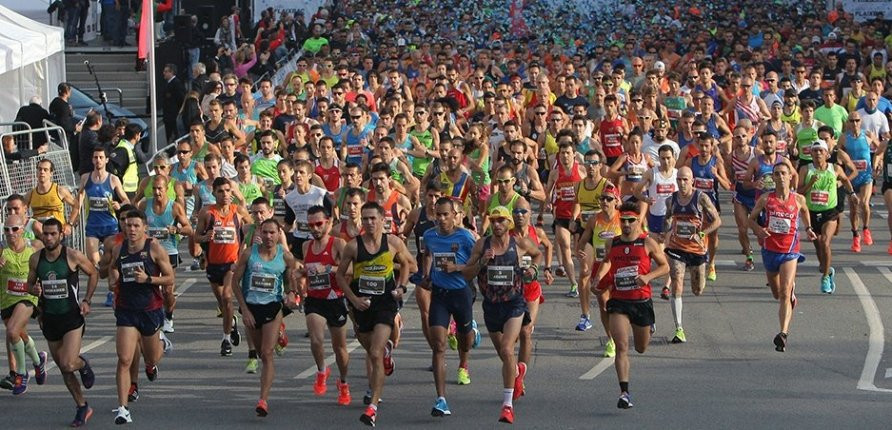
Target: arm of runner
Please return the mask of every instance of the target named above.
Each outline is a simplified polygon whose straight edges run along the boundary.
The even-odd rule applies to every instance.
[[[100,259],[96,268],[100,277],[104,279],[109,277],[109,271],[112,261],[112,252],[104,252],[100,257]],[[107,238],[103,242],[105,250],[111,250],[114,246],[114,236],[112,236]]]
[[[286,266],[285,283],[285,305],[291,307],[297,307],[297,296],[303,296],[303,292],[300,289],[300,284],[297,280],[299,271],[298,267],[298,263],[295,257],[289,252],[287,252],[287,248],[285,246],[283,254]],[[337,258],[338,256],[334,254],[333,258]],[[333,247],[333,253],[335,250]]]
[[[484,239],[478,239],[473,248],[470,256],[462,270],[462,274],[466,280],[471,280],[477,275],[488,260],[483,258],[482,254],[482,250]]]
[[[232,292],[238,302],[239,306],[245,326],[250,329],[254,329],[255,321],[252,314],[248,308],[240,285],[244,276],[248,260],[250,257],[250,252],[242,252],[239,257],[233,271],[234,272],[230,283]]]
[[[717,162],[714,168],[714,174],[717,179],[722,187],[726,190],[730,190],[733,185],[728,178],[727,173],[724,162]]]
[[[193,233],[192,229],[191,224],[186,216],[185,208],[178,202],[174,202],[173,207],[173,214],[175,222],[175,233],[185,236],[189,236]]]
[[[544,248],[544,257],[542,264],[545,275],[546,284],[550,285],[554,282],[554,277],[551,270],[551,262],[552,260],[554,247],[552,242],[548,238],[544,229],[540,227],[535,227],[538,236],[540,241],[540,245]]]
[[[405,291],[398,287],[405,287],[411,274],[417,271],[417,263],[414,257],[409,253],[408,249],[402,239],[389,235],[385,235],[388,241],[388,245],[392,247],[391,249],[395,250],[395,258],[399,261],[400,267],[399,278],[396,280],[398,289],[394,291],[397,299],[401,298]]]
[[[805,230],[810,241],[817,240],[817,232],[813,228],[810,221],[810,212],[806,204],[806,200],[804,196],[796,194],[796,198],[800,211],[800,218],[805,225]]]
[[[699,203],[701,207],[701,210],[706,216],[704,220],[707,224],[700,231],[705,235],[707,235],[718,230],[722,223],[721,218],[715,206],[712,202],[712,199],[705,193],[700,193]]]
[[[650,273],[638,277],[638,285],[645,285],[655,279],[665,276],[669,273],[669,268],[666,256],[660,245],[650,237],[645,238],[645,245],[649,252],[650,257],[657,266],[655,270],[652,265]]]
[[[367,309],[369,305],[365,300],[359,298],[352,290],[350,283],[346,277],[348,270],[352,267],[352,263],[357,253],[357,242],[362,237],[358,237],[348,242],[341,257],[335,276],[337,281],[345,295],[353,307],[359,311],[363,311]]]
[[[760,225],[759,226],[758,219],[764,210],[767,198],[767,194],[764,194],[759,197],[754,206],[754,208],[750,213],[747,218],[748,227],[753,230],[759,239],[764,239],[771,235],[770,234],[767,229]]]

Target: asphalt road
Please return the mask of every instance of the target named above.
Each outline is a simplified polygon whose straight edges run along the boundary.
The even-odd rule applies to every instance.
[[[578,300],[562,297],[569,285],[565,279],[548,288],[536,330],[534,355],[526,381],[526,395],[515,403],[516,427],[525,428],[796,428],[889,428],[892,393],[892,293],[892,259],[886,253],[888,233],[880,199],[874,199],[878,213],[872,224],[876,243],[859,254],[850,253],[847,220],[834,244],[837,290],[833,295],[821,295],[813,247],[803,244],[808,260],[799,266],[798,299],[786,353],[776,352],[771,342],[778,330],[777,307],[766,285],[758,256],[755,272],[744,272],[731,216],[723,215],[717,282],[710,282],[702,297],[685,296],[684,322],[688,343],[680,345],[668,344],[674,328],[668,303],[656,299],[657,331],[646,355],[633,355],[631,387],[635,408],[621,411],[615,407],[619,392],[611,359],[601,358],[604,339],[601,328],[577,332]],[[233,357],[219,356],[221,330],[212,295],[203,274],[179,270],[177,284],[179,299],[175,320],[174,350],[161,361],[159,380],[151,383],[140,377],[141,398],[130,405],[134,421],[129,427],[206,429],[227,428],[358,428],[365,385],[362,348],[350,338],[353,403],[346,408],[335,404],[334,370],[326,397],[317,397],[312,394],[313,366],[302,313],[286,318],[291,342],[284,356],[278,359],[268,418],[257,418],[253,410],[259,393],[259,375],[245,375],[246,346],[235,347]],[[447,396],[453,416],[433,419],[429,413],[435,397],[428,347],[422,336],[414,298],[403,309],[405,325],[402,341],[395,354],[396,372],[386,380],[377,426],[407,428],[491,428],[496,426],[501,403],[500,362],[486,334],[480,347],[471,353],[471,386],[455,385],[456,353],[447,353]],[[97,375],[96,385],[85,394],[95,411],[90,428],[114,427],[112,409],[117,407],[114,380],[114,321],[111,309],[99,306],[89,318],[84,344]],[[0,395],[6,426],[18,429],[58,428],[70,423],[75,407],[54,366],[45,386],[31,385],[25,396]],[[42,350],[46,346],[35,323],[30,328]],[[482,322],[482,312],[477,304],[474,315]]]

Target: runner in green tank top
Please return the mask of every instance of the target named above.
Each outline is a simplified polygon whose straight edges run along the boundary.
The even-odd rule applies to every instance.
[[[503,206],[513,212],[515,206],[519,200],[527,201],[516,191],[514,187],[516,180],[513,166],[507,164],[499,167],[495,180],[496,190],[490,198],[486,207],[486,214],[490,213],[494,207]],[[481,231],[490,232],[490,223],[488,215],[483,217]]]
[[[98,283],[99,274],[83,253],[62,245],[62,224],[55,219],[46,221],[41,238],[46,247],[30,257],[29,264],[28,284],[32,294],[39,297],[39,308],[41,313],[42,331],[47,341],[53,358],[63,376],[63,380],[77,406],[76,415],[70,426],[77,427],[85,424],[93,412],[87,403],[75,374],[79,372],[84,388],[90,389],[93,385],[95,376],[86,358],[80,354],[82,339],[85,325],[84,317],[90,313],[90,304]],[[88,276],[87,290],[82,301],[79,301],[78,274],[79,270]]]
[[[839,216],[837,188],[837,181],[841,181],[844,187],[852,200],[852,204],[857,204],[857,197],[854,193],[852,184],[840,166],[836,164],[829,164],[827,160],[829,152],[827,143],[819,138],[811,145],[810,150],[812,158],[812,164],[802,166],[799,171],[800,182],[798,186],[798,193],[804,195],[806,199],[806,205],[809,209],[811,225],[817,238],[814,242],[822,276],[821,289],[823,293],[830,294],[835,291],[835,269],[831,267],[832,253],[830,242],[835,234]]]
[[[241,202],[244,206],[250,205],[255,199],[265,195],[265,185],[251,171],[251,161],[247,156],[240,154],[235,157],[235,166],[238,174],[235,180],[241,193],[245,200]]]

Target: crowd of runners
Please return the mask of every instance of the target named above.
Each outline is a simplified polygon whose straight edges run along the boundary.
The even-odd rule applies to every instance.
[[[640,18],[661,32],[595,33],[591,39],[561,40],[574,24],[556,27],[552,42],[533,35],[544,21],[522,18],[537,7],[505,12],[516,26],[488,27],[485,11],[456,16],[457,23],[491,32],[483,39],[471,30],[468,39],[433,22],[423,5],[394,2],[391,14],[375,14],[361,2],[346,2],[313,16],[302,56],[284,82],[259,81],[258,90],[225,69],[208,77],[223,88],[204,101],[172,157],[162,153],[152,160],[150,177],[110,174],[108,148],[92,148],[92,169],[73,191],[52,182],[54,162],[39,160],[35,189],[5,200],[4,245],[0,257],[0,297],[10,372],[0,385],[17,395],[27,392],[32,364],[37,385],[46,383],[48,354],[37,351],[27,323],[35,317],[78,410],[71,426],[84,425],[92,414],[84,393],[96,379],[80,344],[94,298],[105,296],[116,317],[118,424],[133,422],[129,404],[139,399],[139,363],[153,382],[174,330],[176,276],[186,270],[206,271],[222,325],[221,356],[244,344],[247,373],[261,373],[256,415],[267,416],[276,360],[288,343],[284,317],[302,310],[317,371],[312,392],[324,397],[332,371],[325,363],[326,337],[336,358],[336,403],[353,405],[347,340],[355,334],[367,355],[354,374],[367,376],[360,421],[374,427],[384,383],[395,370],[394,350],[400,345],[403,304],[412,291],[429,347],[436,395],[430,415],[448,416],[445,354],[458,350],[457,384],[471,384],[471,353],[486,331],[502,363],[502,405],[497,420],[511,424],[531,361],[533,334],[545,288],[561,277],[569,281],[565,296],[579,299],[580,318],[564,322],[575,330],[603,332],[609,340],[602,354],[614,358],[620,390],[618,408],[631,408],[629,341],[643,354],[655,329],[653,296],[666,301],[674,323],[671,343],[688,342],[682,319],[686,275],[695,296],[723,275],[716,267],[720,231],[734,231],[735,226],[722,225],[721,212],[733,213],[738,243],[720,245],[741,252],[738,271],[762,271],[778,306],[778,332],[765,335],[777,351],[786,350],[794,306],[797,264],[805,259],[802,242],[812,242],[822,277],[819,285],[799,285],[831,294],[836,289],[831,247],[847,203],[852,253],[874,245],[871,197],[878,193],[892,207],[892,149],[888,146],[892,63],[886,60],[892,41],[887,20],[856,23],[844,11],[800,7],[785,11],[782,29],[765,25],[785,7],[777,2],[731,16],[703,5],[661,11],[623,7],[618,16]],[[86,225],[86,250],[70,249],[65,238],[78,223]],[[443,34],[418,32],[411,23]]]

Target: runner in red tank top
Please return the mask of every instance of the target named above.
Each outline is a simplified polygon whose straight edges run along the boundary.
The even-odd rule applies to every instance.
[[[314,171],[322,180],[328,192],[333,193],[340,187],[341,181],[339,160],[336,156],[332,139],[328,137],[324,137],[319,141],[320,158],[316,161]]]
[[[805,198],[791,190],[791,182],[793,171],[788,164],[775,164],[772,173],[776,188],[774,192],[761,195],[748,219],[748,224],[756,234],[762,247],[762,256],[768,282],[775,299],[779,301],[779,315],[780,331],[774,338],[775,349],[781,352],[785,350],[789,327],[797,300],[795,294],[795,280],[798,264],[806,259],[799,251],[800,245],[798,228],[800,219],[803,223],[809,240],[813,241],[818,238],[812,228]]]
[[[605,281],[602,285],[610,289],[610,298],[606,305],[609,316],[609,330],[616,346],[615,364],[621,392],[617,407],[625,409],[633,406],[629,390],[629,342],[630,332],[634,336],[635,350],[639,353],[644,353],[650,340],[654,317],[650,281],[668,275],[669,268],[665,255],[656,241],[642,232],[639,205],[635,202],[628,202],[621,205],[620,210],[621,235],[608,242],[605,256],[594,279]],[[652,267],[651,260],[655,263],[657,267]]]
[[[551,261],[553,250],[553,246],[544,229],[531,225],[531,205],[525,200],[521,199],[516,202],[512,216],[515,226],[510,232],[511,236],[525,237],[531,240],[537,247],[541,245],[544,249],[545,261]],[[531,323],[522,327],[519,339],[519,345],[518,362],[530,364],[532,352],[532,336],[537,319],[540,304],[545,301],[539,280],[524,284],[524,296],[530,316]],[[545,285],[551,285],[554,279],[550,267],[544,267]]]
[[[572,132],[559,132],[558,139],[559,150],[556,166],[550,173],[546,188],[546,194],[554,195],[554,221],[553,228],[558,249],[558,255],[561,267],[557,276],[566,276],[570,281],[571,287],[566,297],[578,297],[578,292],[575,267],[571,254],[571,234],[580,234],[582,229],[577,220],[581,211],[580,207],[576,202],[577,184],[586,177],[586,173],[577,161],[574,138]]]
[[[346,241],[330,236],[332,224],[330,215],[323,206],[314,206],[308,209],[308,223],[313,240],[303,243],[304,267],[300,274],[306,278],[305,305],[306,322],[310,338],[312,354],[318,369],[314,385],[314,395],[323,396],[327,390],[327,380],[331,372],[325,364],[325,353],[323,343],[325,336],[324,330],[328,325],[340,377],[336,383],[338,392],[337,403],[343,406],[349,405],[351,400],[349,386],[346,381],[349,358],[346,346],[347,307],[343,292],[337,282],[335,274]]]
[[[392,189],[390,185],[390,170],[389,166],[383,163],[378,163],[372,168],[371,177],[371,181],[372,189],[369,191],[367,201],[376,202],[382,206],[385,212],[384,219],[384,232],[388,234],[400,234],[400,226],[411,208],[411,205],[407,197]]]
[[[618,101],[614,95],[609,95],[604,98],[605,117],[599,123],[597,128],[600,140],[602,144],[607,163],[608,165],[612,165],[619,157],[623,152],[623,142],[629,131],[629,126],[626,120],[619,115],[618,106]]]

